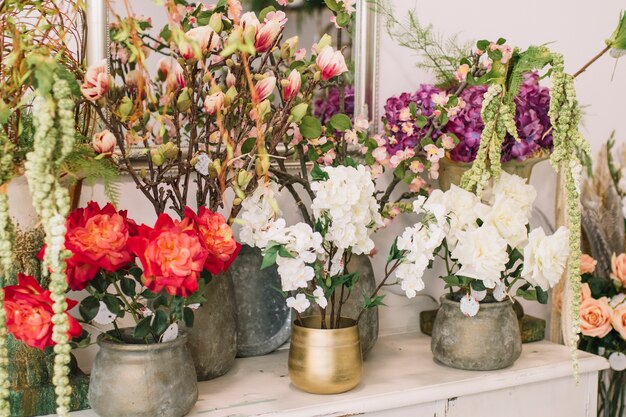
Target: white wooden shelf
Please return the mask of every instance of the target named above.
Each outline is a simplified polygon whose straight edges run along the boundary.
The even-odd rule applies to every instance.
[[[281,351],[261,357],[238,359],[233,369],[223,377],[199,384],[200,399],[189,416],[218,417],[271,416],[275,417],[371,415],[384,416],[433,416],[462,417],[499,415],[513,416],[588,417],[595,416],[595,394],[597,387],[597,372],[608,367],[606,359],[579,351],[580,384],[575,383],[569,348],[543,341],[524,345],[522,356],[512,367],[500,371],[474,372],[451,369],[434,363],[430,350],[430,339],[416,332],[382,337],[366,359],[362,383],[349,393],[327,396],[308,394],[292,386],[287,375],[287,351]],[[73,413],[72,417],[96,417],[95,412],[89,410]]]

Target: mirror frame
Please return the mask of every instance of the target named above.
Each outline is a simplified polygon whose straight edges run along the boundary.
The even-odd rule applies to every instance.
[[[370,122],[374,133],[378,132],[379,120],[379,66],[378,53],[380,38],[380,27],[376,4],[369,0],[359,0],[357,4],[355,33],[354,38],[355,45],[354,49],[355,73],[355,115],[365,115]]]

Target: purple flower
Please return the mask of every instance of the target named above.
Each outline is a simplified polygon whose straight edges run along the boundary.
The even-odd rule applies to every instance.
[[[432,95],[441,91],[432,85],[422,84],[418,90],[413,94],[405,93],[389,98],[384,106],[385,112],[383,119],[386,132],[385,137],[389,154],[393,155],[398,151],[416,147],[425,136],[430,126],[430,118],[428,124],[422,128],[418,127],[415,119],[410,111],[410,104],[414,102],[416,110],[416,115],[423,115],[428,118],[432,117],[435,106],[431,99]],[[438,137],[440,133],[436,132]]]
[[[314,104],[314,115],[325,125],[333,115],[340,113],[340,102],[339,87],[331,87],[324,96],[317,99]],[[354,110],[354,86],[346,86],[344,91],[345,103],[345,108],[343,113],[353,118]]]

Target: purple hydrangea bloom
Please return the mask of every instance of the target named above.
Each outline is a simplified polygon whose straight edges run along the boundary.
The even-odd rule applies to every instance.
[[[333,115],[340,113],[340,102],[339,87],[331,87],[324,96],[317,99],[314,104],[314,115],[325,125]],[[346,86],[344,91],[345,103],[345,108],[343,113],[353,118],[354,110],[354,86]]]
[[[445,128],[445,132],[455,134],[460,140],[459,144],[451,151],[450,156],[452,160],[465,162],[469,162],[475,159],[480,143],[480,137],[484,126],[480,114],[485,92],[487,91],[487,86],[483,85],[467,87],[461,94],[461,98],[465,101],[466,105],[456,116],[451,118]]]
[[[387,147],[389,154],[394,154],[399,150],[403,150],[409,148],[414,148],[424,137],[430,126],[429,124],[420,129],[415,123],[415,119],[408,113],[410,104],[415,102],[416,108],[416,114],[428,117],[432,116],[435,106],[431,99],[432,95],[441,91],[432,85],[422,84],[418,90],[413,94],[405,93],[389,98],[385,105],[385,115],[383,119],[386,131],[385,139],[387,140]]]

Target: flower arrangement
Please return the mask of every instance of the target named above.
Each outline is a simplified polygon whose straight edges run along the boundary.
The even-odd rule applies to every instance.
[[[264,177],[270,166],[270,155],[278,154],[277,148],[289,130],[297,129],[303,122],[317,86],[334,78],[346,70],[343,56],[330,46],[330,38],[324,37],[313,49],[311,57],[298,47],[298,37],[283,40],[282,34],[287,18],[283,11],[270,7],[259,14],[244,11],[237,0],[210,5],[167,5],[168,24],[155,31],[150,20],[132,14],[112,24],[111,35],[114,49],[109,76],[104,65],[90,68],[86,74],[81,88],[83,95],[95,108],[108,129],[94,136],[94,146],[113,155],[117,164],[129,172],[141,192],[152,204],[157,214],[170,207],[182,218],[191,191],[190,184],[195,183],[195,199],[198,207],[205,205],[213,211],[226,206],[223,196],[227,189],[233,189],[237,197],[232,201],[229,219],[235,219],[243,199],[254,191],[258,177]],[[151,74],[144,64],[150,52],[162,55],[156,74]],[[148,156],[148,168],[136,168],[136,155]],[[105,109],[114,109],[108,116]]]
[[[442,277],[453,298],[457,298],[464,314],[470,316],[477,314],[481,301],[501,301],[513,294],[514,286],[520,281],[527,281],[517,288],[514,294],[527,299],[547,303],[548,299],[547,291],[560,280],[568,259],[568,230],[562,227],[551,236],[546,236],[541,227],[528,232],[529,218],[536,193],[533,187],[526,184],[522,178],[503,172],[501,177],[482,198],[454,185],[446,193],[436,189],[426,201],[431,206],[439,206],[442,211],[449,214],[449,226],[445,231],[445,237],[435,253],[446,263],[446,276]]]
[[[341,325],[342,307],[359,278],[358,273],[349,273],[346,268],[352,254],[368,254],[375,248],[370,236],[383,224],[375,194],[375,187],[370,173],[361,165],[343,165],[320,167],[316,165],[312,171],[314,199],[311,206],[313,215],[314,227],[306,223],[298,223],[289,227],[280,216],[273,199],[277,188],[274,183],[266,183],[251,196],[243,202],[244,209],[238,221],[242,224],[241,239],[247,244],[261,248],[264,254],[263,267],[276,264],[281,278],[281,289],[287,300],[287,305],[295,309],[301,322],[301,314],[314,305],[318,307],[322,318],[321,328],[335,329]],[[393,244],[382,281],[372,294],[366,294],[363,308],[356,318],[357,323],[365,310],[382,304],[383,297],[377,293],[395,273],[396,280],[409,295],[423,288],[421,277],[434,257],[433,250],[440,245],[444,235],[443,230],[446,220],[444,214],[436,215],[423,216],[419,222],[406,230],[404,235]],[[421,208],[422,200],[415,204],[415,211]]]
[[[182,221],[174,221],[168,214],[161,214],[153,227],[138,225],[123,211],[116,211],[111,203],[102,207],[91,201],[85,208],[78,208],[70,214],[65,222],[64,248],[70,253],[67,259],[67,285],[71,291],[85,290],[90,294],[79,303],[79,310],[83,322],[104,325],[113,324],[115,330],[105,333],[107,337],[122,343],[157,343],[176,339],[181,324],[192,328],[194,319],[193,311],[204,300],[202,296],[204,286],[211,276],[228,268],[237,255],[240,246],[234,239],[232,231],[222,215],[203,209],[197,214],[187,207]],[[8,330],[17,339],[32,347],[41,349],[58,344],[52,336],[52,303],[50,291],[44,291],[32,277],[20,274],[18,285],[7,287],[6,309]],[[76,339],[80,346],[88,342],[78,322],[65,312],[69,325],[66,337]],[[116,321],[127,315],[131,316],[134,322],[133,340],[126,340]],[[48,244],[39,254],[44,260],[52,250]],[[78,303],[68,299],[68,309]]]

